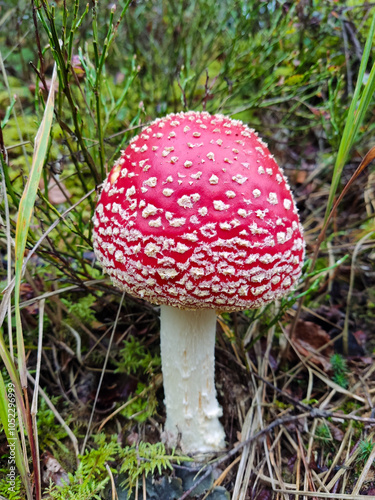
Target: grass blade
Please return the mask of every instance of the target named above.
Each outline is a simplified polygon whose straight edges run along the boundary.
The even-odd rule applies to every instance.
[[[375,63],[374,63],[367,82],[364,88],[362,95],[360,96],[366,69],[371,52],[375,31],[375,15],[374,13],[363,54],[356,85],[346,121],[337,156],[333,173],[330,191],[325,214],[325,223],[327,220],[332,208],[342,173],[344,167],[351,149],[355,140],[358,130],[362,123],[366,112],[369,106],[371,98],[375,90]]]
[[[21,407],[25,408],[23,415],[24,424],[27,430],[32,458],[35,474],[34,478],[35,490],[35,496],[37,500],[41,499],[41,486],[38,473],[38,464],[36,436],[33,429],[32,422],[27,393],[27,372],[20,309],[20,290],[22,275],[24,257],[29,229],[34,208],[39,183],[47,153],[54,111],[54,107],[55,89],[57,81],[57,71],[55,66],[53,72],[50,89],[46,104],[43,118],[35,139],[34,152],[30,174],[20,201],[16,230],[15,245],[15,290],[14,295],[18,364],[21,393],[23,389],[24,401]]]
[[[27,385],[26,365],[20,313],[19,309],[20,297],[20,289],[22,273],[22,268],[28,233],[37,193],[39,183],[47,151],[54,110],[54,103],[55,89],[57,78],[56,65],[52,77],[50,91],[48,97],[42,122],[36,135],[33,159],[30,174],[21,199],[19,207],[19,214],[16,227],[15,250],[15,302],[17,347],[19,368],[21,384],[24,389]]]

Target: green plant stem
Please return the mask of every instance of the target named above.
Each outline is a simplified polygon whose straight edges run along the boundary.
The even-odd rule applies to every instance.
[[[19,202],[19,200],[16,195],[13,189],[9,175],[9,174],[8,166],[2,154],[0,153],[1,170],[1,174],[4,178],[7,190],[7,194],[10,196],[15,207],[18,208]]]
[[[73,15],[72,25],[69,36],[68,49],[68,63],[71,64],[71,61],[73,53],[73,43],[74,35],[76,31],[80,26],[82,23],[84,18],[88,12],[89,8],[89,4],[86,4],[86,8],[85,10],[78,21],[77,22],[79,4],[79,0],[75,0]]]
[[[45,22],[43,24],[47,30],[47,34],[50,36],[51,50],[57,65],[61,89],[68,101],[72,113],[72,117],[74,125],[74,131],[81,149],[83,155],[96,182],[96,183],[100,183],[101,179],[94,162],[88,151],[81,133],[81,129],[78,116],[78,108],[74,101],[69,82],[69,75],[58,36],[56,30],[53,9],[50,13],[46,0],[42,0],[44,11],[49,22],[50,28],[49,30]]]

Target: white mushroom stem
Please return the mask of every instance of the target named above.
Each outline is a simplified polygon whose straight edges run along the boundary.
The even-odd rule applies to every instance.
[[[224,431],[219,419],[222,414],[222,410],[217,401],[214,379],[214,357],[216,326],[216,314],[214,310],[183,310],[169,306],[161,306],[161,352],[164,392],[167,416],[164,433],[164,438],[169,446],[179,446],[184,453],[217,451],[224,448]]]

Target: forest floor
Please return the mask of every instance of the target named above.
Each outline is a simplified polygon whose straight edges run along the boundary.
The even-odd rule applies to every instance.
[[[375,498],[375,172],[371,160],[375,125],[374,100],[375,79],[373,38],[375,27],[373,3],[350,1],[249,2],[245,0],[147,1],[119,2],[115,7],[108,1],[81,2],[5,0],[0,3],[0,111],[1,203],[0,238],[2,295],[0,349],[0,499],[161,499],[256,500],[320,498],[335,499]],[[219,314],[215,357],[216,385],[227,442],[226,450],[200,463],[161,444],[165,413],[159,346],[159,307],[119,292],[103,274],[92,248],[92,220],[99,187],[120,153],[142,126],[160,116],[189,109],[221,113],[240,120],[259,131],[287,176],[298,207],[306,242],[306,259],[300,283],[291,296],[265,309]],[[14,391],[18,406],[15,485],[10,485],[9,443],[12,429],[7,411],[12,404]],[[333,205],[343,191],[339,205]]]

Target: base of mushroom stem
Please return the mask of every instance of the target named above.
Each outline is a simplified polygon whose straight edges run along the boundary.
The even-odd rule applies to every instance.
[[[184,442],[181,442],[181,435],[177,435],[165,430],[161,432],[160,439],[161,441],[168,449],[173,450],[173,449],[177,450],[181,453],[188,455],[194,459],[194,462],[190,465],[197,464],[201,464],[206,462],[214,458],[218,452],[222,452],[227,449],[224,440],[225,436],[224,433],[220,443],[215,446],[202,446],[202,442],[198,447],[194,446],[193,447],[184,445]]]
[[[161,306],[161,327],[160,331],[163,380],[167,416],[163,436],[164,442],[170,447],[180,448],[185,453],[203,453],[219,451],[225,449],[225,433],[219,418],[222,414],[222,410],[216,398],[216,393],[214,381],[214,361],[216,326],[216,314],[214,310],[200,310],[196,311],[184,310],[169,306]]]

